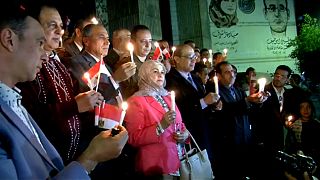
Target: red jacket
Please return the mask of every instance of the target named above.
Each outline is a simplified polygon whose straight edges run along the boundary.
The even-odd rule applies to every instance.
[[[156,132],[157,122],[160,122],[166,112],[161,105],[152,96],[133,96],[128,99],[128,108],[125,120],[127,129],[129,134],[129,144],[130,144],[138,149],[136,160],[136,170],[145,174],[145,175],[166,174],[176,172],[180,166],[180,162],[178,156],[176,141],[173,139],[174,125],[170,125],[159,137]],[[182,122],[181,115],[176,105],[176,123],[179,123],[182,131],[185,131],[185,126]],[[171,103],[170,96],[164,97],[164,99],[170,109]]]

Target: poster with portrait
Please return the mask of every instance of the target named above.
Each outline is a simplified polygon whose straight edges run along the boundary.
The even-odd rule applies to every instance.
[[[239,71],[245,71],[247,67],[252,66],[258,71],[272,73],[279,64],[286,64],[296,71],[295,62],[289,56],[292,50],[293,49],[287,48],[288,42],[296,37],[296,29],[294,5],[293,1],[285,0],[208,0],[208,12],[210,23],[210,30],[212,41],[212,46],[213,52],[221,51],[226,48],[228,49],[228,60],[237,66]]]

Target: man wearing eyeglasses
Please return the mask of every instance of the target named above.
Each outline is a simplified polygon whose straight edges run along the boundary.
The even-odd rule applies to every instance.
[[[294,119],[290,121],[295,121],[297,117],[300,98],[297,96],[303,96],[300,94],[295,94],[292,90],[285,87],[285,86],[289,81],[292,71],[289,66],[283,65],[279,65],[275,70],[273,78],[271,82],[265,86],[265,91],[270,92],[270,97],[263,104],[261,111],[259,120],[257,126],[259,134],[264,150],[264,164],[268,164],[268,168],[271,167],[270,171],[270,175],[276,175],[274,173],[280,171],[274,166],[269,166],[275,158],[277,151],[282,151],[287,150],[286,146],[288,142],[287,133],[290,128],[286,124],[290,115],[294,117]],[[274,177],[268,179],[279,179]]]
[[[286,32],[288,21],[290,16],[290,12],[288,8],[288,4],[287,0],[264,0],[264,15],[270,26],[270,28],[272,36],[277,37],[282,37],[286,36]]]
[[[201,149],[207,149],[208,155],[211,160],[212,156],[211,151],[211,146],[209,138],[208,125],[208,119],[205,113],[210,107],[217,109],[221,108],[223,106],[219,100],[219,95],[209,91],[206,96],[204,88],[198,78],[194,75],[190,73],[194,68],[196,61],[197,57],[193,49],[190,45],[185,44],[178,46],[174,54],[175,67],[171,68],[170,72],[166,74],[166,89],[175,91],[176,97],[176,102],[178,106],[182,116],[184,122],[187,128],[196,140]]]

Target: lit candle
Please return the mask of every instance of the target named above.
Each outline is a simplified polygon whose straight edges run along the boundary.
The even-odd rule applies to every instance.
[[[176,50],[176,47],[174,46],[171,48],[172,52],[172,58],[173,58],[175,50]]]
[[[92,23],[94,24],[98,24],[99,23],[97,19],[95,18],[97,17],[93,17],[91,20]]]
[[[131,61],[132,62],[134,63],[133,54],[133,52],[134,48],[132,43],[130,41],[127,46],[127,50],[128,49],[130,53]]]
[[[226,56],[227,56],[228,49],[225,48],[223,51],[225,57]]]
[[[122,110],[120,118],[119,125],[123,125],[121,124],[123,123],[127,108],[128,108],[128,106],[127,102],[123,102],[122,105]]]
[[[204,65],[206,63],[207,59],[208,58],[203,58]]]
[[[175,92],[173,91],[171,91],[170,95],[171,93],[171,110],[174,111],[175,111]]]
[[[212,65],[212,57],[213,59],[212,51],[213,50],[209,49],[209,56],[208,60]]]
[[[291,115],[290,114],[287,118],[288,121],[292,121],[293,120],[293,116]]]
[[[259,79],[258,80],[259,88],[259,92],[263,92],[264,90],[264,89],[266,82],[266,78],[261,78]]]
[[[213,77],[215,88],[215,93],[218,94],[219,94],[219,90],[218,81],[218,77],[216,75]]]
[[[90,90],[93,90],[92,81],[91,83],[90,75],[87,71],[85,74],[84,72],[84,76],[88,82],[88,87],[89,85]]]

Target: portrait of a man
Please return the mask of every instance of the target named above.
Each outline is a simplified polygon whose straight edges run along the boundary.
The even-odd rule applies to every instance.
[[[288,21],[290,17],[290,12],[288,8],[288,4],[287,0],[263,0],[264,6],[264,15],[269,24],[272,36],[275,37],[285,37],[287,28]]]

